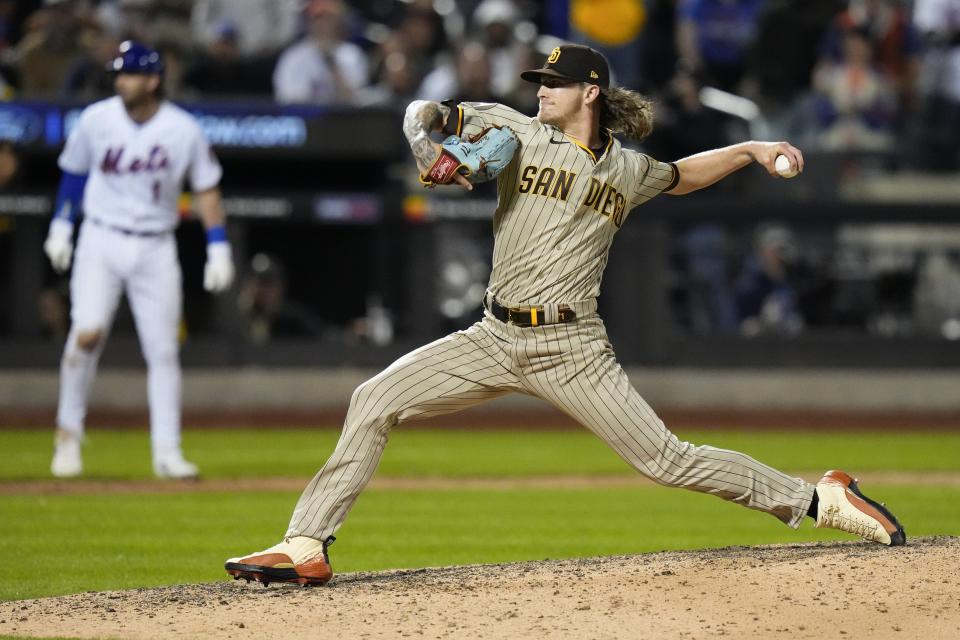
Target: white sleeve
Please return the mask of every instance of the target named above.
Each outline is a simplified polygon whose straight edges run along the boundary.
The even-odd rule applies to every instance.
[[[944,20],[944,6],[937,0],[917,0],[914,5],[914,13],[913,17],[915,26],[919,32],[937,32],[943,29],[948,21]]]
[[[367,85],[368,81],[368,67],[367,62],[362,50],[358,47],[354,46],[350,46],[349,48],[345,48],[343,54],[338,61],[340,68],[341,75],[349,86],[354,90],[356,90]]]
[[[211,36],[212,28],[218,16],[214,14],[213,9],[209,0],[195,0],[191,13],[191,30],[195,42],[206,44],[211,42]]]
[[[89,129],[90,125],[90,119],[87,111],[84,111],[78,119],[76,124],[72,129],[67,139],[65,146],[58,159],[58,166],[65,172],[82,175],[89,173],[92,165],[92,152]]]
[[[192,191],[197,192],[205,191],[218,185],[222,174],[222,168],[214,152],[199,126],[197,126],[191,151],[189,171],[189,179]]]
[[[300,22],[302,0],[281,0],[270,5],[276,13],[275,17],[276,23],[272,28],[268,30],[269,36],[266,43],[271,47],[280,48],[284,47],[295,41]]]
[[[299,66],[295,58],[293,49],[288,49],[280,56],[274,71],[273,79],[275,100],[282,103],[299,103],[308,102],[311,96],[307,70],[303,68],[296,68]]]

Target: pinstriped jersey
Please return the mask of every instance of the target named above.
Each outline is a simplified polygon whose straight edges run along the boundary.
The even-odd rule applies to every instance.
[[[522,305],[575,302],[597,298],[613,237],[632,209],[674,186],[679,176],[675,166],[623,147],[608,132],[606,146],[599,158],[578,140],[549,125],[503,105],[491,103],[460,103],[448,118],[447,130],[458,135],[474,135],[491,126],[509,126],[517,135],[521,144],[513,159],[498,178],[498,205],[493,219],[494,249],[489,289],[503,303]]]

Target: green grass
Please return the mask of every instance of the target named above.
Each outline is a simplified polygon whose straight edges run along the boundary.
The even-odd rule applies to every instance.
[[[808,522],[796,533],[769,516],[707,496],[653,486],[630,488],[390,491],[370,489],[361,497],[332,550],[337,572],[630,553],[750,544],[846,539],[843,535],[814,530]],[[0,553],[5,559],[0,599],[8,600],[87,591],[218,580],[225,578],[221,565],[226,557],[254,551],[275,543],[284,531],[299,491],[242,492],[133,495],[0,495]],[[380,476],[522,476],[560,474],[611,475],[632,472],[596,438],[581,432],[529,432],[399,431],[395,433],[380,471]],[[685,439],[738,449],[784,469],[820,470],[835,466],[863,473],[873,470],[960,470],[960,435],[939,433],[855,434],[680,432]],[[305,484],[333,447],[337,434],[331,431],[216,431],[186,433],[187,454],[199,463],[207,477],[302,476]],[[909,535],[960,534],[960,487],[884,486],[873,492],[899,514]],[[103,478],[149,478],[148,438],[143,432],[94,431],[84,459],[90,476]],[[32,431],[3,431],[0,440],[5,462],[0,471],[0,481],[47,477],[51,435]]]
[[[648,552],[662,550],[850,538],[841,534],[814,530],[808,523],[795,532],[765,514],[748,511],[712,497],[650,486],[631,489],[403,491],[369,491],[362,496],[332,550],[337,572]],[[0,525],[0,551],[6,559],[0,599],[19,599],[74,592],[220,580],[224,558],[261,549],[280,540],[296,496],[285,492],[255,492],[136,496],[126,495],[100,496],[0,497],[5,524]],[[944,512],[939,505],[960,503],[960,489],[884,487],[882,498],[901,516],[910,535],[960,534],[960,514],[956,509]]]
[[[378,475],[385,476],[430,477],[489,477],[567,474],[596,475],[629,474],[634,472],[599,439],[586,431],[531,431],[405,430],[401,427],[393,433]],[[876,434],[854,433],[677,431],[682,440],[739,450],[780,469],[815,471],[836,467],[861,473],[872,470],[896,470],[911,471],[960,469],[960,433],[928,433],[911,431]],[[222,430],[188,431],[184,436],[184,448],[189,458],[199,463],[205,478],[312,476],[333,449],[339,434],[334,429],[312,430]],[[94,430],[89,436],[83,453],[88,478],[146,478],[151,476],[147,432]],[[0,451],[4,451],[5,463],[0,470],[0,480],[47,478],[52,447],[52,433],[34,430],[0,430]]]

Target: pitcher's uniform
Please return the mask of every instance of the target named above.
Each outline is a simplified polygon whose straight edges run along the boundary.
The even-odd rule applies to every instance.
[[[83,198],[84,221],[80,229],[71,280],[71,327],[61,364],[61,382],[57,426],[68,432],[82,435],[90,387],[122,293],[127,293],[148,371],[148,395],[154,456],[165,451],[179,451],[181,382],[178,333],[182,307],[181,275],[174,232],[178,222],[177,204],[185,177],[195,193],[217,187],[223,172],[198,124],[189,113],[164,100],[153,117],[140,125],[129,117],[120,97],[115,96],[86,107],[73,129],[59,158],[59,168],[72,174],[89,174]],[[77,345],[78,334],[100,331],[103,335],[92,350],[84,350]]]
[[[612,239],[634,208],[676,185],[677,167],[625,148],[607,132],[605,147],[599,157],[577,140],[557,129],[500,104],[461,103],[448,117],[449,133],[473,135],[490,126],[509,126],[521,142],[512,162],[498,177],[498,204],[493,221],[494,242],[493,262],[483,319],[468,329],[453,333],[404,356],[355,390],[337,448],[300,497],[286,535],[325,540],[337,530],[378,465],[391,428],[407,419],[450,413],[511,392],[530,394],[551,403],[597,434],[635,469],[660,484],[709,493],[770,514],[796,529],[808,510],[815,487],[801,479],[790,477],[741,453],[679,441],[665,426],[630,383],[617,361],[595,304]]]

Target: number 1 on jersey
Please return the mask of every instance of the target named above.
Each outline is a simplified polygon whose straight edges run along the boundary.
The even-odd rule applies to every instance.
[[[152,184],[153,201],[155,203],[159,202],[161,194],[161,183],[159,180],[155,180]]]

